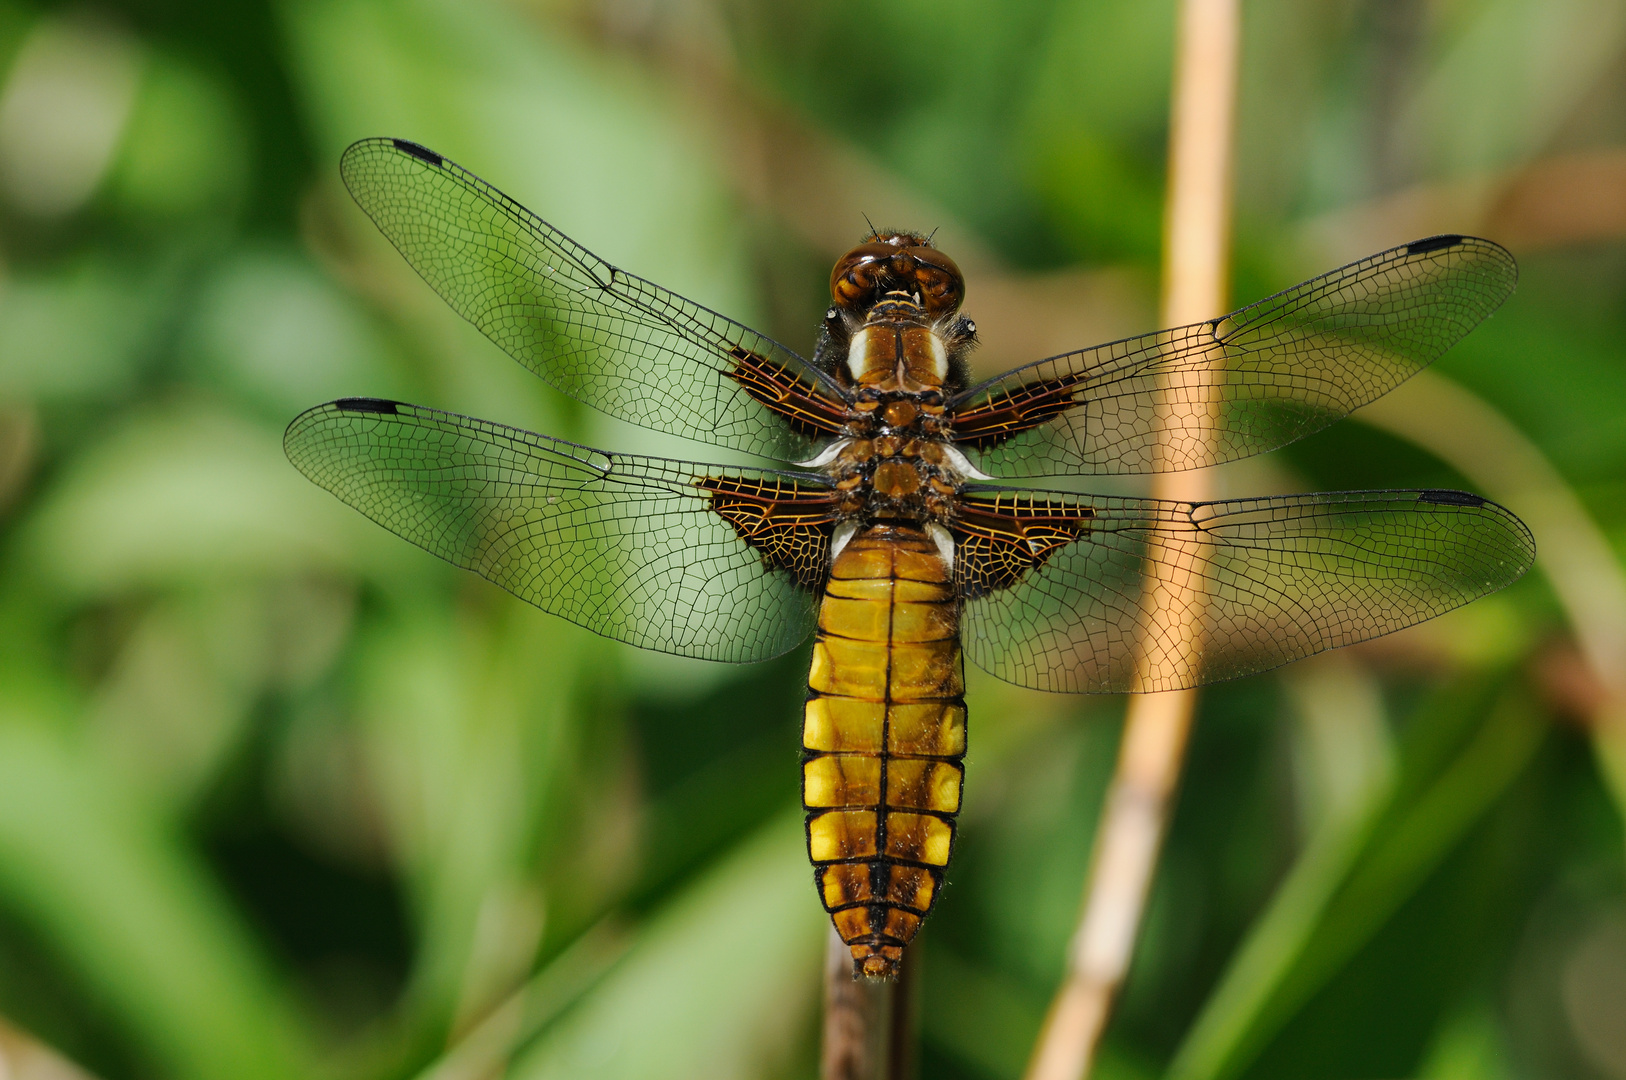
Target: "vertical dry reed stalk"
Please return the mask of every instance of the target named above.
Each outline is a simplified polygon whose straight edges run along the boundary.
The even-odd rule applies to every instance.
[[[1070,949],[1068,971],[1049,1013],[1027,1073],[1027,1080],[1077,1080],[1088,1075],[1115,996],[1127,971],[1184,755],[1197,693],[1190,691],[1139,694],[1130,699],[1119,757],[1097,833],[1083,914]],[[1240,25],[1240,0],[1182,0],[1178,24],[1165,233],[1163,326],[1200,322],[1224,312],[1226,305],[1235,88]],[[1178,553],[1167,548],[1150,570],[1145,589],[1147,620],[1142,636],[1142,671],[1155,666],[1186,668],[1201,645],[1197,630],[1202,600],[1183,573],[1155,568],[1179,563]],[[1154,497],[1197,501],[1210,497],[1208,478],[1201,471],[1157,475]]]

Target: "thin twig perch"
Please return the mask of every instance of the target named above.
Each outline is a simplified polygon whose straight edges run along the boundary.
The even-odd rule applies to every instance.
[[[854,978],[852,952],[832,927],[829,932],[825,969],[825,990],[821,1080],[908,1080],[911,1060],[910,989],[917,949],[908,951],[897,982]]]
[[[1097,834],[1083,914],[1070,949],[1068,973],[1052,1005],[1027,1074],[1027,1080],[1077,1080],[1088,1075],[1114,999],[1127,971],[1184,755],[1197,694],[1191,690],[1137,695],[1130,700],[1118,762]],[[1162,320],[1167,327],[1198,322],[1223,312],[1226,305],[1234,107],[1241,0],[1183,0],[1179,20],[1171,127]],[[1169,660],[1168,649],[1195,654],[1199,596],[1193,596],[1184,582],[1152,572],[1145,588],[1150,622],[1163,632],[1145,636],[1143,664]],[[1200,471],[1157,475],[1154,497],[1197,501],[1210,497],[1208,478]]]

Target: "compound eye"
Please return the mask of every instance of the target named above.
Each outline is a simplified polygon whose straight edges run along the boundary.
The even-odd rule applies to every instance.
[[[849,311],[860,310],[870,302],[888,271],[897,248],[888,243],[872,242],[853,248],[836,263],[832,271],[830,282],[831,294],[835,307]]]
[[[914,263],[912,277],[920,289],[923,305],[933,317],[949,314],[958,309],[964,298],[964,281],[962,273],[951,258],[935,248],[914,247],[907,249]]]

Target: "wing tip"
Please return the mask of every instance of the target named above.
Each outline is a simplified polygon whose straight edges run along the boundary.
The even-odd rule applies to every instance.
[[[1423,238],[1402,246],[1399,250],[1406,257],[1421,255],[1461,248],[1475,253],[1480,257],[1505,266],[1512,276],[1512,281],[1516,282],[1518,270],[1517,260],[1507,248],[1492,240],[1465,234],[1446,233]]]
[[[1507,508],[1489,499],[1471,493],[1449,489],[1428,489],[1417,492],[1417,503],[1486,510],[1490,517],[1497,521],[1517,550],[1510,552],[1512,573],[1488,591],[1495,591],[1515,582],[1534,566],[1537,553],[1535,538],[1528,525]]]

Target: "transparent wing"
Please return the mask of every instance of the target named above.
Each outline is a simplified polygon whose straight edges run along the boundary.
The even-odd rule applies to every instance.
[[[426,408],[374,399],[345,399],[313,408],[293,420],[283,442],[289,459],[305,476],[384,527],[460,567],[470,569],[538,607],[622,642],[679,655],[735,662],[765,659],[795,647],[812,627],[814,597],[785,573],[772,571],[726,520],[713,511],[703,484],[721,470],[691,463],[605,453],[516,429]],[[806,477],[729,467],[727,473],[779,485],[806,483]]]
[[[1234,678],[1413,625],[1508,585],[1531,567],[1535,549],[1529,530],[1506,509],[1475,496],[1450,491],[1388,491],[1317,494],[1196,504],[1004,490],[967,495],[974,532],[962,532],[956,564],[967,601],[962,632],[966,656],[1000,678],[1031,688],[1070,692],[1162,691]],[[1016,581],[978,595],[977,572],[992,566]],[[1013,574],[1013,559],[1029,564]]]
[[[1417,241],[1350,264],[1215,320],[1129,339],[1040,361],[981,383],[952,401],[957,435],[978,466],[992,475],[1131,474],[1191,469],[1268,451],[1313,433],[1387,392],[1438,358],[1499,306],[1515,288],[1517,268],[1508,251],[1486,240],[1452,235]]]
[[[810,393],[841,398],[829,380],[792,351],[744,326],[605,262],[484,181],[431,151],[408,141],[376,138],[356,142],[342,155],[341,175],[352,196],[419,274],[456,310],[524,366],[565,393],[608,414],[650,428],[766,456],[799,461],[811,445],[729,376],[743,363],[783,371]]]

